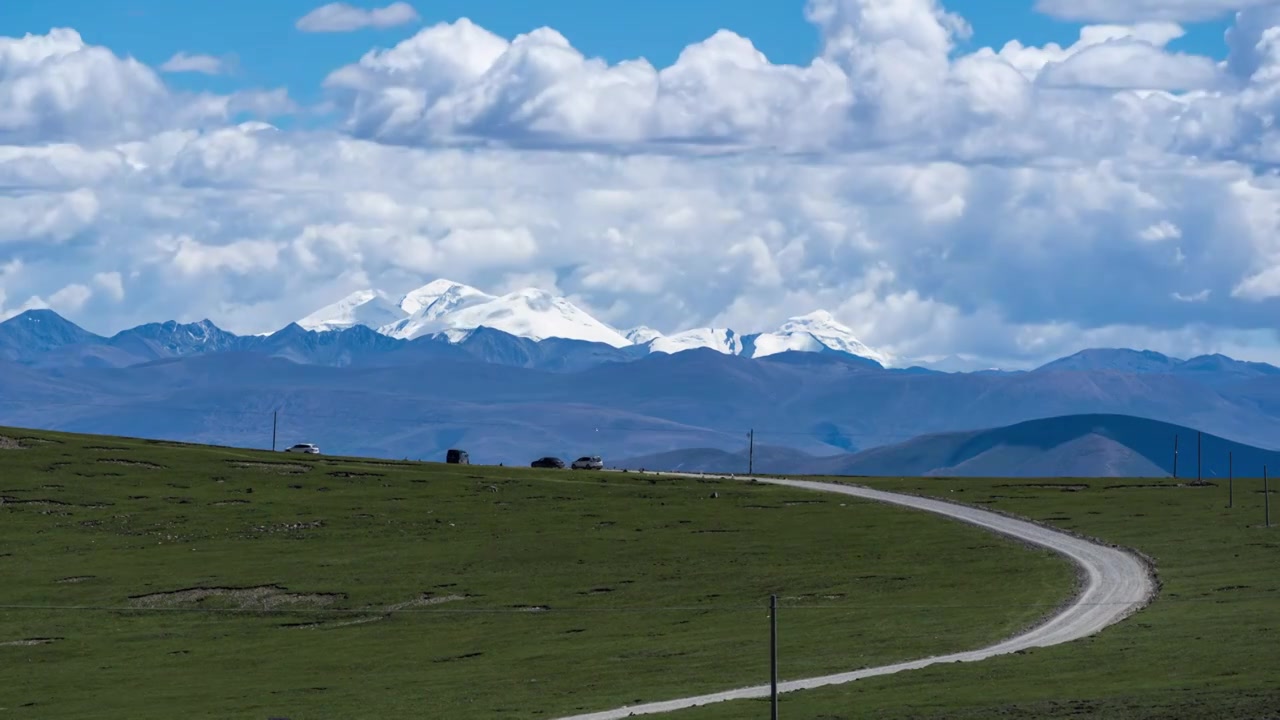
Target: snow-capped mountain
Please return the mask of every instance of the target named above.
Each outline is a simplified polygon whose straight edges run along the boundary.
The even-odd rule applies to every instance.
[[[473,287],[443,279],[439,279],[407,293],[399,304],[399,308],[407,316],[394,322],[378,327],[379,332],[401,339],[411,339],[444,331],[461,329],[468,330],[478,326],[464,327],[450,321],[451,314],[478,305],[484,304],[498,299]]]
[[[358,325],[376,328],[401,320],[406,315],[402,308],[385,294],[377,290],[367,289],[354,292],[340,300],[318,310],[297,322],[303,329],[320,332],[345,329]]]
[[[319,331],[342,330],[361,324],[393,338],[411,340],[427,336],[443,336],[451,342],[461,342],[474,328],[487,327],[534,340],[561,338],[603,343],[616,347],[631,346],[632,341],[565,299],[531,288],[496,297],[469,286],[444,279],[439,279],[407,293],[396,303],[385,293],[375,290],[360,290],[297,321],[303,329]]]
[[[671,354],[697,348],[709,348],[725,354],[738,355],[743,353],[742,339],[732,329],[712,328],[697,328],[667,336],[658,337],[648,342],[650,352],[663,352]]]
[[[751,357],[762,357],[787,351],[799,351],[816,352],[825,348],[873,360],[887,367],[891,365],[893,360],[888,354],[872,349],[858,340],[851,329],[837,321],[829,312],[821,310],[788,319],[778,330],[771,333],[763,333],[754,337]]]
[[[665,336],[646,327],[640,327],[628,332],[627,336],[637,344],[647,345],[651,352],[673,353],[699,348],[709,348],[723,353],[758,358],[789,351],[806,352],[835,351],[869,359],[887,367],[893,364],[894,358],[886,353],[871,348],[858,340],[851,329],[840,323],[827,311],[816,311],[809,314],[790,318],[776,331],[741,336],[731,329],[717,328],[696,328]]]
[[[634,344],[615,329],[597,320],[565,299],[537,289],[529,288],[450,312],[440,318],[446,325],[445,329],[471,329],[483,326],[503,331],[516,336],[539,340],[550,338],[563,338],[603,343],[616,347],[624,347]]]
[[[407,316],[411,316],[421,314],[424,318],[433,319],[441,317],[448,312],[495,299],[495,297],[470,286],[445,279],[439,279],[409,292],[401,299],[399,306]]]
[[[473,287],[441,278],[402,295],[398,303],[384,292],[364,289],[309,315],[298,323],[302,328],[319,331],[344,329],[361,324],[389,337],[406,340],[434,337],[461,344],[476,328],[486,327],[518,337],[539,341],[554,338],[600,343],[617,348],[632,348],[640,352],[676,353],[697,348],[709,348],[721,353],[759,358],[788,351],[848,353],[890,366],[894,358],[859,341],[851,329],[838,322],[828,311],[818,311],[789,319],[775,331],[744,336],[729,328],[695,328],[667,335],[644,325],[622,332],[602,322],[564,298],[534,288],[530,288],[496,297]]]
[[[634,344],[638,345],[642,345],[656,339],[663,337],[662,333],[646,326],[639,326],[623,332],[623,335]]]

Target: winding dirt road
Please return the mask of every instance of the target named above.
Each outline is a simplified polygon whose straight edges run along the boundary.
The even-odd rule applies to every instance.
[[[1031,523],[975,508],[943,501],[840,484],[811,481],[739,476],[735,478],[816,491],[841,494],[908,507],[943,515],[1056,551],[1073,561],[1084,572],[1083,588],[1070,604],[1029,631],[985,648],[830,675],[780,682],[779,693],[847,683],[864,678],[897,673],[940,663],[971,662],[1026,649],[1060,644],[1086,637],[1122,620],[1152,600],[1157,587],[1146,565],[1136,555]],[[617,720],[633,716],[661,713],[731,700],[769,697],[770,686],[766,684],[714,693],[564,717],[557,720]],[[731,479],[727,476],[680,473],[650,473],[666,475]]]

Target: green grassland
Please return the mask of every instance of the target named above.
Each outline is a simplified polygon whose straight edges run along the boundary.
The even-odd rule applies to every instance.
[[[784,610],[780,649],[787,678],[844,670],[985,645],[1032,624],[1068,597],[1076,579],[1074,568],[1056,555],[928,514],[847,498],[757,484],[598,473],[382,462],[0,429],[0,718],[398,718],[541,718],[767,682],[768,595],[778,593]],[[1152,631],[1145,619],[1122,634],[1131,647]],[[1010,509],[1051,512],[1034,499]],[[811,708],[847,696],[813,694]],[[920,699],[942,703],[950,696],[930,690]],[[1185,674],[1197,668],[1170,658],[1171,668]]]
[[[977,720],[991,718],[1217,719],[1246,720],[1280,717],[1280,527],[1265,528],[1262,483],[1257,479],[1235,481],[1233,508],[1229,508],[1228,482],[1196,488],[1185,481],[1103,480],[888,479],[859,481],[862,485],[968,503],[1039,520],[1064,529],[1138,549],[1155,561],[1162,588],[1154,603],[1126,621],[1082,641],[969,664],[941,666],[781,697],[780,714],[789,720],[850,720],[857,718]],[[670,714],[671,720],[724,720],[761,716],[762,704],[743,701]],[[1272,483],[1273,522],[1280,502]],[[783,677],[797,676],[797,668],[783,667]]]

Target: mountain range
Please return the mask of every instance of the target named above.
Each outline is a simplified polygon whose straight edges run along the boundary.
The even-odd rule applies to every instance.
[[[400,339],[357,322],[317,332],[293,323],[271,334],[241,337],[208,323],[150,323],[105,337],[89,332],[49,310],[32,310],[0,323],[0,424],[271,448],[273,420],[279,445],[316,441],[326,452],[388,457],[437,458],[454,445],[469,450],[474,462],[527,464],[534,456],[598,454],[613,462],[697,447],[736,454],[754,429],[758,451],[793,453],[795,462],[854,455],[936,433],[971,432],[1064,416],[1107,414],[1159,421],[1264,449],[1275,447],[1280,431],[1280,368],[1216,355],[1179,359],[1145,351],[1093,348],[1028,371],[943,372],[915,366],[895,367],[824,344],[819,351],[790,349],[755,357],[701,346],[673,353],[651,350],[656,337],[626,346],[551,336],[536,340],[487,326],[451,328]],[[971,465],[993,474],[1021,472],[1036,463],[1003,452]],[[420,293],[415,317],[445,298],[447,306],[470,303],[464,294]],[[904,462],[875,466],[885,470],[945,472],[964,460],[921,467]],[[1092,453],[1097,474],[1109,473],[1108,453]],[[1085,471],[1056,454],[1050,464]],[[1067,446],[1086,457],[1090,441]],[[345,305],[352,318],[369,303]]]
[[[602,322],[569,301],[536,288],[528,288],[497,297],[472,287],[441,278],[396,298],[375,288],[357,291],[300,319],[296,324],[307,330],[330,331],[362,326],[397,339],[414,340],[426,337],[458,342],[477,328],[488,328],[535,341],[557,338],[595,343],[632,351],[627,355],[633,357],[654,352],[673,353],[705,347],[726,354],[760,357],[787,351],[838,352],[869,359],[887,367],[894,361],[888,353],[870,348],[858,340],[851,329],[838,322],[831,313],[821,310],[789,319],[775,331],[742,335],[728,328],[696,328],[669,335],[644,326],[622,331]]]
[[[1009,426],[972,431],[932,434],[858,452],[817,457],[791,448],[768,446],[732,452],[714,448],[690,448],[615,461],[618,468],[684,472],[790,474],[859,476],[1036,477],[1174,477],[1211,480],[1229,477],[1259,477],[1265,468],[1280,469],[1280,452],[1253,447],[1173,424],[1126,415],[1072,415],[1026,421]]]

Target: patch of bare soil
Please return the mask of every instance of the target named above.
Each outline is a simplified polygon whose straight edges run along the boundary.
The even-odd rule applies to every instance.
[[[366,472],[342,471],[334,471],[327,474],[334,477],[343,478],[372,477],[385,477],[385,474],[380,473]]]
[[[227,461],[237,468],[257,470],[267,472],[274,472],[280,474],[296,474],[309,472],[312,468],[305,465],[294,463],[262,462],[260,461]]]
[[[1086,484],[1072,483],[1008,483],[992,486],[1002,488],[1020,488],[1043,489],[1058,489],[1067,492],[1073,492],[1086,490],[1090,487]]]
[[[414,607],[433,606],[448,603],[467,600],[473,596],[462,594],[453,594],[441,596],[429,593],[422,593],[418,598],[386,606],[386,611],[391,612],[408,609]]]
[[[0,505],[10,504],[15,505],[29,505],[41,507],[76,507],[92,509],[103,509],[113,504],[109,502],[83,503],[73,503],[56,500],[49,498],[40,498],[26,499],[5,495],[0,495]]]
[[[281,523],[270,525],[256,526],[252,529],[257,532],[266,533],[276,533],[293,532],[319,528],[324,526],[324,521],[320,520],[307,522]]]
[[[140,461],[121,458],[99,458],[96,463],[103,464],[113,464],[159,470],[165,468],[160,465],[144,461]]]
[[[27,499],[23,499],[11,496],[0,496],[0,504],[26,505],[72,507],[71,503],[45,498]]]
[[[130,448],[110,446],[86,446],[84,449],[88,450],[117,452],[128,451]]]
[[[453,594],[440,596],[427,592],[414,599],[385,606],[380,610],[369,610],[362,614],[355,610],[352,616],[323,620],[283,624],[279,626],[283,629],[330,629],[365,624],[386,619],[396,612],[418,607],[426,607],[466,600],[474,596],[459,594]]]
[[[0,450],[23,450],[27,448],[24,445],[16,439],[6,436],[0,435]]]
[[[241,499],[232,499],[230,500],[217,501],[209,504],[213,506],[221,506],[236,505],[249,504],[249,501]]]
[[[386,615],[372,615],[339,620],[284,624],[279,627],[286,629],[331,629],[341,627],[364,624],[379,621],[385,619]]]
[[[275,585],[238,588],[230,587],[198,587],[129,597],[130,603],[136,607],[145,608],[168,608],[198,606],[209,600],[223,600],[240,609],[272,610],[300,606],[310,607],[331,605],[346,598],[345,593],[296,593]]]
[[[53,643],[63,638],[29,638],[27,639],[8,641],[0,641],[0,646],[33,646]]]
[[[56,582],[61,584],[78,583],[93,579],[96,576],[71,576],[73,577],[68,577],[57,580]]]

